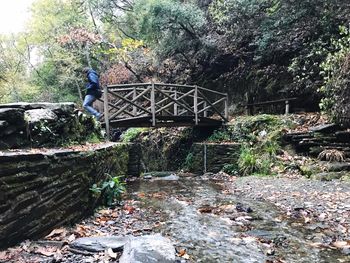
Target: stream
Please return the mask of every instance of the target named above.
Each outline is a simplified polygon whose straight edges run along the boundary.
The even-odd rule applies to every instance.
[[[230,182],[215,180],[206,180],[200,177],[182,177],[178,179],[170,177],[164,180],[157,178],[150,180],[140,180],[129,182],[127,188],[128,198],[139,201],[139,205],[145,212],[144,220],[152,220],[156,217],[160,226],[153,230],[169,238],[173,241],[177,251],[185,250],[191,262],[272,262],[348,262],[349,257],[337,250],[329,250],[312,247],[310,240],[313,233],[301,227],[289,219],[283,218],[280,211],[271,203],[247,199],[241,194],[230,191]],[[178,262],[189,262],[180,257]]]

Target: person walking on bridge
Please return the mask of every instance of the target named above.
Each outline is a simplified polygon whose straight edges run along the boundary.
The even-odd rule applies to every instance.
[[[98,120],[101,118],[102,114],[98,112],[94,107],[93,109],[93,104],[96,100],[97,99],[101,98],[102,94],[99,83],[99,76],[96,71],[90,68],[84,68],[82,73],[85,73],[88,80],[88,82],[86,85],[86,95],[83,104],[84,109],[92,115]]]

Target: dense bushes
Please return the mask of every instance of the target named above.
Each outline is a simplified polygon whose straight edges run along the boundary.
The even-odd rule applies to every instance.
[[[103,83],[118,82],[126,83],[148,81],[152,79],[159,81],[195,84],[216,90],[221,90],[229,93],[233,104],[285,97],[300,97],[299,106],[310,109],[317,109],[321,94],[317,92],[325,83],[326,98],[322,103],[326,107],[333,95],[338,96],[333,91],[334,87],[347,85],[344,49],[334,43],[345,36],[339,36],[338,26],[350,24],[350,5],[349,1],[327,0],[194,0],[187,1],[175,0],[137,0],[133,1],[107,0],[66,1],[54,0],[37,0],[33,6],[33,19],[28,23],[29,31],[13,40],[0,37],[0,101],[28,99],[59,100],[81,100],[79,92],[83,85],[84,76],[79,73],[82,66],[91,65],[101,73]],[[36,50],[40,59],[36,65],[32,65],[28,59],[31,50]],[[334,115],[344,114],[336,111],[343,108],[335,106]],[[347,99],[348,94],[343,93],[338,95]],[[323,61],[326,70],[319,67]],[[327,77],[325,81],[322,72],[326,72]],[[326,68],[332,64],[332,70]],[[23,85],[28,88],[17,88]],[[55,12],[58,6],[60,12]]]
[[[350,33],[348,28],[344,27],[340,27],[341,38],[337,40],[333,38],[332,44],[336,51],[328,54],[327,59],[322,63],[321,68],[322,66],[325,81],[325,85],[320,90],[324,95],[321,105],[323,110],[329,113],[335,121],[339,122],[348,126],[350,125],[350,106],[349,102],[350,94]]]
[[[227,128],[216,131],[212,136],[208,138],[208,142],[233,142],[240,143],[241,147],[239,156],[238,163],[227,164],[222,170],[228,173],[233,174],[238,173],[242,175],[258,174],[259,175],[269,175],[273,174],[272,167],[278,165],[276,157],[280,148],[281,135],[283,134],[283,130],[291,126],[292,122],[286,117],[267,115],[254,116],[240,117],[233,121]]]

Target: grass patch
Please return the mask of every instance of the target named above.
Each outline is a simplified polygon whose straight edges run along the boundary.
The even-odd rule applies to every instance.
[[[126,143],[134,141],[142,132],[147,131],[147,128],[129,128],[128,130],[124,132],[121,136],[122,142],[124,142]]]

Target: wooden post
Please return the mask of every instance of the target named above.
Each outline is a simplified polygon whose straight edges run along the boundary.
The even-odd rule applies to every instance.
[[[136,102],[134,101],[137,95],[137,92],[136,87],[134,87],[133,92],[133,102]],[[136,106],[133,106],[133,110],[132,113],[134,116],[135,118],[137,114],[137,110]]]
[[[155,105],[156,107],[155,98],[155,86],[153,81],[152,80],[151,97],[151,105],[152,121],[152,126],[156,126],[156,112]]]
[[[203,158],[204,159],[203,161],[204,165],[203,169],[204,167],[204,173],[208,172],[207,171],[207,146],[208,145],[204,144],[204,148],[203,150],[204,154]]]
[[[110,134],[109,117],[108,99],[108,89],[106,85],[103,87],[104,93],[104,114],[105,120],[106,136],[106,140],[109,141],[110,141]]]
[[[176,101],[174,104],[174,116],[177,116],[178,114],[178,105]],[[177,90],[175,87],[174,94],[174,99],[177,100]]]
[[[198,125],[198,88],[199,87],[195,86],[194,97],[194,107],[195,121],[195,125]]]
[[[225,101],[224,100],[225,114],[224,115],[227,121],[228,121],[228,116],[229,118],[228,113],[228,94],[226,94]]]
[[[285,103],[285,113],[286,115],[289,114],[290,110],[290,107],[289,100],[286,100]]]
[[[203,109],[207,108],[207,102],[205,101],[204,100]],[[204,112],[204,117],[208,117],[208,112],[206,109]]]

